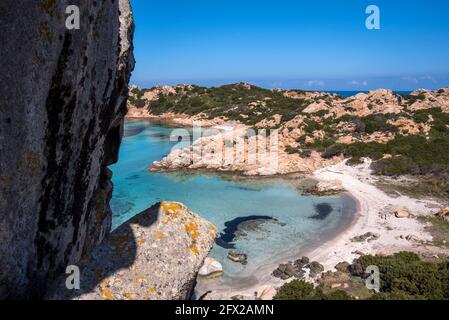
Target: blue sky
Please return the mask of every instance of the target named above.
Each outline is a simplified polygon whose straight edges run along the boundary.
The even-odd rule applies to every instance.
[[[435,89],[449,85],[449,0],[317,0],[311,1],[293,0],[262,1],[204,0],[180,1],[131,0],[136,20],[135,49],[137,63],[131,82],[146,87],[161,84],[193,83],[207,86],[244,81],[267,87],[296,88],[326,90],[368,90],[382,87],[397,90],[411,90],[419,88]],[[366,15],[365,10],[370,3],[380,7],[381,30],[368,30],[365,26]]]

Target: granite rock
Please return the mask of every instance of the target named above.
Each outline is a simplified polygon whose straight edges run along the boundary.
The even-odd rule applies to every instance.
[[[104,239],[111,229],[111,214],[109,206],[112,185],[105,167],[116,162],[123,129],[123,119],[127,110],[128,84],[134,64],[132,39],[134,29],[132,12],[128,0],[96,1],[66,0],[27,1],[1,0],[0,5],[0,67],[2,71],[0,77],[0,237],[0,298],[40,298],[57,273],[78,261]],[[80,10],[80,30],[67,30],[65,9],[70,5],[77,5]]]
[[[65,284],[67,276],[63,274],[59,277],[47,298],[58,300],[64,299],[91,300],[160,300],[190,299],[197,275],[214,243],[217,232],[216,227],[189,210],[183,204],[172,202],[162,202],[139,214],[112,232],[110,237],[99,246],[78,265],[81,271],[80,282],[81,290],[67,290]]]

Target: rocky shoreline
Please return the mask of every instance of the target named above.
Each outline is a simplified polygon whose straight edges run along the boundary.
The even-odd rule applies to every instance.
[[[318,182],[304,193],[316,196],[332,196],[346,191],[358,202],[358,209],[352,222],[343,230],[317,247],[303,253],[304,258],[292,257],[291,261],[275,266],[266,266],[258,271],[257,283],[239,284],[238,288],[200,288],[208,293],[206,299],[237,299],[272,298],[281,285],[293,279],[304,279],[317,285],[321,280],[335,287],[346,286],[347,274],[351,274],[350,267],[360,257],[366,255],[388,255],[403,251],[415,252],[421,255],[449,256],[449,249],[434,246],[432,236],[427,229],[428,225],[419,221],[420,217],[431,217],[447,204],[429,200],[421,200],[404,196],[392,197],[375,187],[375,178],[372,174],[372,160],[366,159],[359,165],[348,166],[342,155],[324,157],[317,150],[303,150],[296,152],[303,144],[310,145],[325,139],[327,132],[310,129],[311,124],[303,114],[283,124],[282,117],[276,115],[270,120],[266,119],[255,125],[260,128],[280,127],[277,166],[274,170],[269,161],[255,164],[246,160],[240,163],[226,163],[211,157],[200,157],[199,161],[193,161],[195,157],[202,155],[202,150],[226,150],[226,141],[233,141],[231,154],[235,154],[234,145],[241,142],[248,150],[250,143],[244,136],[250,127],[239,122],[230,122],[224,117],[210,119],[204,114],[189,116],[184,114],[167,113],[159,115],[147,115],[145,119],[168,121],[174,125],[191,126],[196,122],[206,127],[219,129],[219,133],[198,139],[190,147],[174,150],[163,159],[152,164],[148,170],[155,171],[199,170],[234,173],[246,177],[280,176],[297,173],[309,176]],[[369,117],[375,113],[399,115],[405,111],[413,112],[437,106],[444,112],[449,112],[448,89],[442,89],[437,92],[419,91],[403,98],[388,90],[379,90],[343,99],[321,93],[299,92],[283,92],[284,95],[298,99],[306,97],[324,101],[312,103],[302,112],[308,114],[312,122],[327,121],[333,116],[339,119],[346,116]],[[341,121],[338,126],[338,143],[349,145],[357,142],[386,144],[396,136],[390,132],[374,132],[370,135],[353,123]],[[429,115],[429,120],[423,125],[419,125],[413,120],[398,117],[386,123],[395,127],[401,135],[418,134],[429,135],[433,118]],[[239,263],[245,262],[244,255],[234,252],[229,258]],[[441,209],[437,219],[447,221],[448,213]],[[316,115],[325,110],[328,114],[321,119]],[[220,270],[220,275],[226,274],[226,270],[221,270],[216,261],[215,268]],[[332,283],[334,278],[344,277],[340,282]],[[385,154],[383,158],[388,159],[391,155]],[[305,141],[301,140],[307,130]],[[131,116],[138,114],[132,111]]]

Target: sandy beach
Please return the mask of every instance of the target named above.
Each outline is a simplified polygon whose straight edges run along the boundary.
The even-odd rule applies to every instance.
[[[402,251],[422,252],[431,251],[424,243],[433,239],[425,229],[425,224],[418,221],[416,217],[436,213],[441,205],[434,201],[414,199],[406,196],[393,197],[386,194],[374,185],[374,178],[369,169],[370,161],[366,160],[364,164],[353,167],[346,165],[346,161],[337,164],[314,172],[312,177],[319,181],[340,181],[345,189],[358,203],[358,209],[352,222],[343,230],[327,241],[303,253],[313,261],[318,261],[324,266],[325,271],[334,270],[335,265],[343,261],[351,262],[362,254],[381,255],[386,255]],[[197,294],[211,289],[208,299],[227,299],[238,294],[246,299],[254,298],[256,292],[260,294],[268,288],[279,288],[285,281],[272,277],[271,272],[278,266],[274,263],[270,265],[261,267],[250,282],[237,284],[234,288],[214,286],[206,288],[205,283],[197,288]],[[350,240],[369,232],[378,235],[378,239],[371,241],[356,242]],[[406,209],[414,216],[398,218],[391,211],[400,208]],[[302,258],[299,256],[292,256],[291,260]],[[436,248],[432,247],[432,253]]]
[[[440,206],[436,201],[414,199],[403,195],[395,198],[388,195],[373,185],[373,178],[370,173],[370,163],[368,159],[364,164],[354,167],[347,166],[344,162],[315,172],[313,176],[320,181],[328,181],[337,180],[341,181],[343,186],[359,203],[359,211],[355,222],[335,239],[310,253],[310,258],[319,261],[328,270],[332,269],[336,264],[342,261],[350,262],[361,253],[368,254],[390,254],[400,251],[418,251],[425,248],[421,244],[433,238],[425,231],[425,225],[418,221],[415,217],[431,214],[437,212]],[[370,242],[355,242],[350,240],[356,236],[362,235],[368,232],[380,235],[378,239]],[[413,216],[406,218],[398,218],[390,212],[396,208],[406,208]]]

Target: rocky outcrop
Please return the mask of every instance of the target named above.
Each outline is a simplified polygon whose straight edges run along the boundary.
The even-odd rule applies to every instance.
[[[318,262],[313,260],[311,263],[308,257],[303,257],[293,262],[289,262],[285,264],[280,264],[278,268],[272,272],[272,276],[283,280],[287,280],[293,277],[297,279],[305,279],[306,275],[306,270],[308,270],[308,277],[313,280],[318,275],[324,271],[324,266]]]
[[[333,181],[323,181],[319,182],[313,187],[305,192],[307,194],[321,196],[326,196],[338,194],[344,191],[344,189],[341,181],[335,180]]]
[[[48,298],[53,299],[108,300],[160,300],[189,299],[199,271],[215,240],[217,229],[208,222],[190,211],[183,204],[171,202],[162,202],[141,213],[112,232],[110,238],[93,251],[79,266],[81,271],[80,284],[81,290],[68,291],[65,285],[66,277],[61,277],[56,284],[57,288]]]
[[[132,49],[133,21],[129,0],[97,1],[24,1],[2,0],[0,4],[1,19],[0,52],[1,85],[0,90],[0,274],[0,298],[18,298],[41,297],[56,274],[65,271],[66,266],[75,263],[85,254],[89,252],[110,232],[111,214],[108,203],[111,196],[112,186],[110,181],[111,173],[105,166],[116,163],[128,93],[128,83],[134,64]],[[65,9],[70,5],[77,5],[80,10],[80,30],[67,30]]]
[[[175,149],[162,159],[153,163],[149,169],[151,171],[171,171],[184,169],[191,170],[209,170],[225,172],[238,172],[247,176],[269,176],[293,173],[309,173],[341,161],[344,157],[338,156],[325,159],[318,153],[314,151],[305,159],[296,154],[288,154],[285,150],[285,137],[274,132],[269,131],[264,134],[255,135],[254,131],[244,125],[237,125],[223,130],[216,129],[216,134],[202,136],[193,142],[191,146]]]

